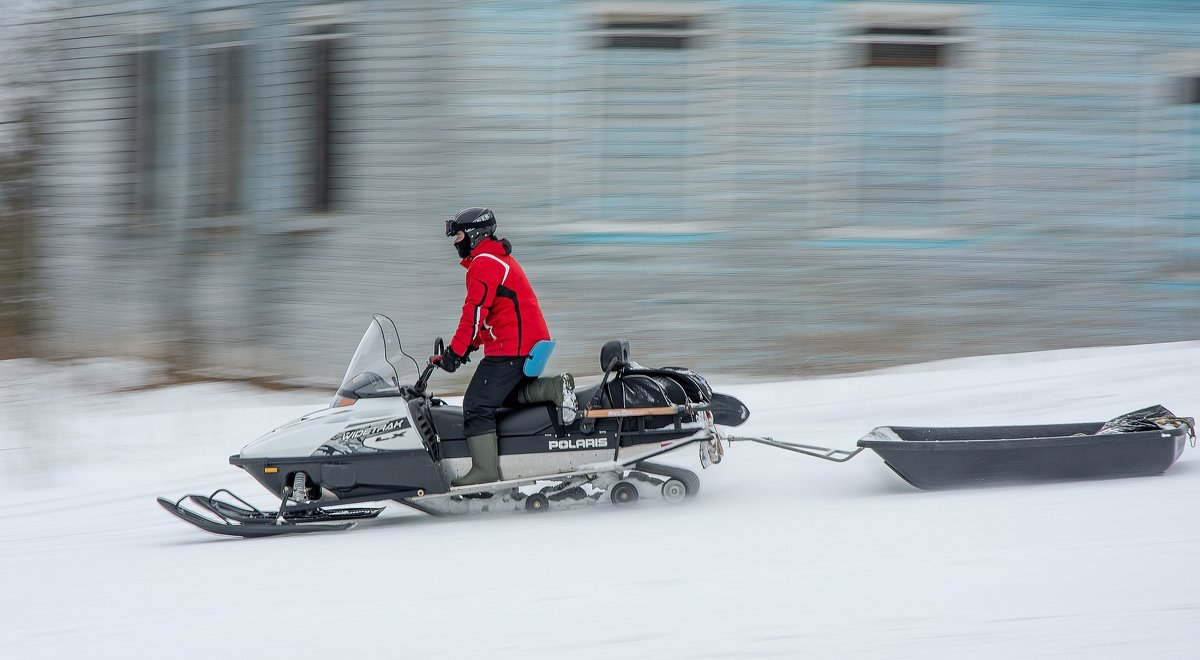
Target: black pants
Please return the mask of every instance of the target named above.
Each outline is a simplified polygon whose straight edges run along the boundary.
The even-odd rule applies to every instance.
[[[488,433],[496,429],[496,409],[502,407],[514,407],[518,405],[516,399],[520,386],[530,379],[523,374],[525,356],[513,357],[486,357],[482,358],[466,390],[463,401],[464,415],[464,430],[467,437]]]

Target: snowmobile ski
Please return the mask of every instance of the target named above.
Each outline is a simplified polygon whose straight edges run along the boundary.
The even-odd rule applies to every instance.
[[[251,524],[267,522],[274,524],[279,518],[278,512],[263,511],[254,507],[227,490],[222,490],[209,496],[189,495],[187,499],[224,519],[245,524]],[[327,509],[321,508],[294,510],[285,509],[282,515],[284,521],[289,523],[340,522],[351,520],[368,519],[376,517],[384,510],[383,506],[369,508],[355,508]],[[247,506],[241,506],[217,499],[217,495],[223,492]]]
[[[243,523],[237,523],[227,520],[220,522],[210,519],[182,506],[182,502],[186,497],[178,501],[172,501],[166,498],[160,497],[156,499],[164,509],[181,519],[205,531],[219,535],[255,538],[293,534],[348,530],[354,526],[357,522],[325,523],[298,523],[285,521],[281,523],[274,520]]]

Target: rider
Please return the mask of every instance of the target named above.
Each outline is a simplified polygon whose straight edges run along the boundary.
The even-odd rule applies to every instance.
[[[473,466],[466,475],[451,482],[455,487],[500,480],[495,411],[500,407],[539,402],[553,402],[559,409],[564,423],[570,423],[576,415],[573,377],[569,374],[534,379],[524,375],[524,364],[533,346],[540,341],[551,338],[535,294],[522,268],[511,255],[512,247],[508,239],[495,239],[496,219],[491,209],[474,207],[463,210],[445,223],[446,236],[451,238],[466,272],[466,296],[457,330],[448,346],[429,360],[450,373],[469,360],[470,352],[482,346],[485,354],[468,386],[463,401],[465,433]]]

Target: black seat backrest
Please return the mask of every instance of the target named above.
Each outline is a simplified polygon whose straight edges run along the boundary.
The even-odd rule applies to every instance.
[[[605,372],[614,371],[618,371],[628,365],[630,352],[628,339],[615,339],[604,344],[600,353],[600,363],[601,369]]]

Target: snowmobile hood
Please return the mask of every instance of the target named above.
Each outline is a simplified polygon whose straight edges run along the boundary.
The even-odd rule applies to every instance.
[[[254,456],[295,455],[309,455],[314,449],[314,442],[307,435],[297,443],[289,442],[288,438],[297,435],[295,431],[300,427],[310,428],[314,425],[331,424],[345,424],[352,411],[350,408],[324,408],[288,422],[255,439],[242,448],[240,455],[244,457]]]

